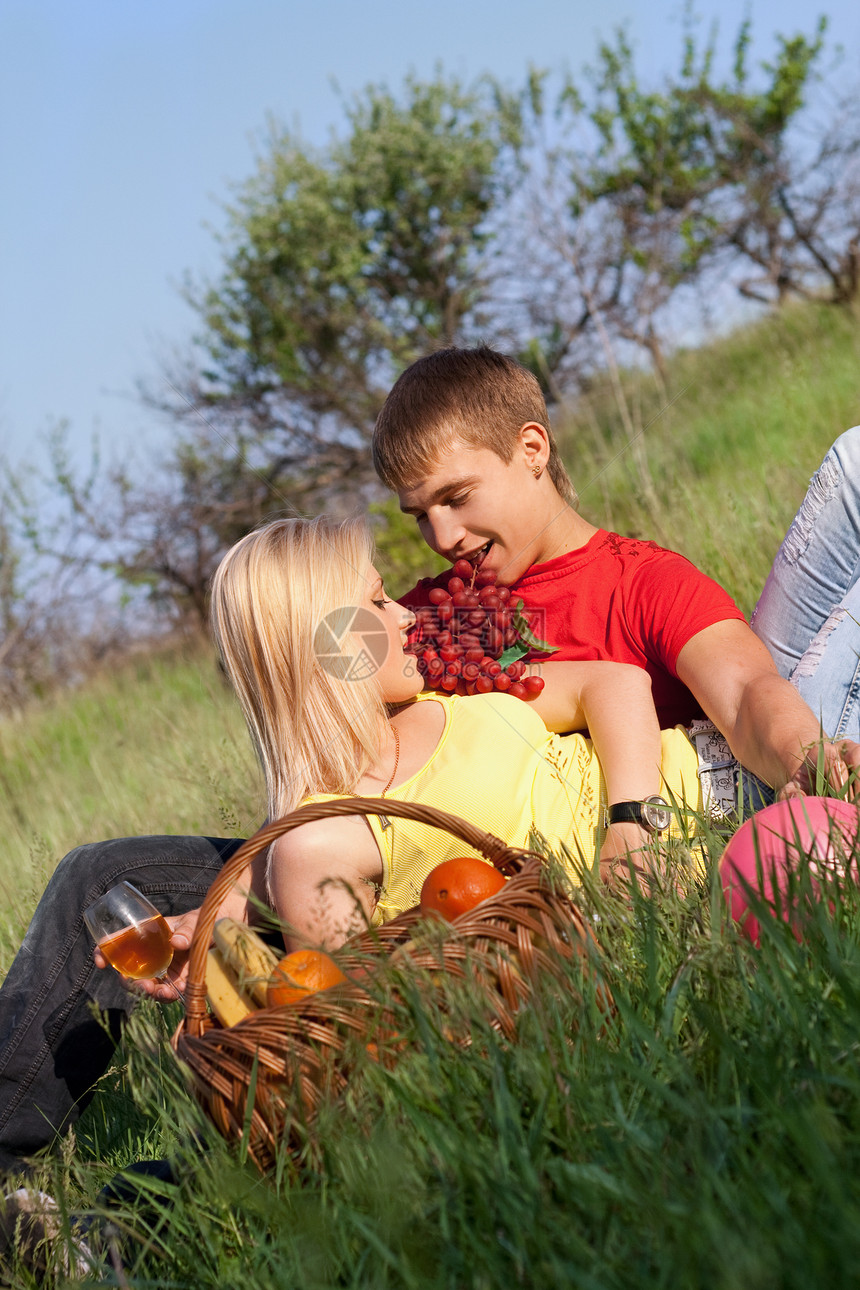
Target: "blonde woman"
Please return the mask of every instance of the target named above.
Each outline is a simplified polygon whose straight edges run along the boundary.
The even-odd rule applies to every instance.
[[[659,732],[646,672],[608,662],[542,664],[545,690],[530,703],[502,694],[460,698],[421,692],[421,679],[403,644],[412,613],[386,598],[364,524],[279,520],[237,542],[218,569],[213,591],[213,620],[223,660],[241,701],[265,775],[270,819],[314,796],[359,794],[425,802],[469,819],[514,845],[527,845],[533,830],[570,849],[573,882],[580,867],[650,843],[650,834],[629,821],[604,830],[604,805],[646,798],[661,791],[697,806],[696,760],[682,731]],[[13,1171],[69,1128],[92,1095],[135,998],[93,950],[80,911],[113,884],[125,878],[150,896],[171,923],[175,954],[170,973],[182,989],[199,906],[223,864],[242,840],[157,836],[84,844],[59,862],[0,993],[0,1170]],[[271,903],[287,924],[289,946],[305,941],[335,946],[367,919],[382,921],[415,902],[425,873],[438,861],[463,851],[463,844],[439,829],[414,827],[392,816],[389,821],[352,817],[309,825],[285,835],[270,851],[268,883],[264,858],[245,874],[221,912],[253,918],[247,894]],[[139,987],[165,1002],[175,997],[171,985],[152,981]],[[93,1016],[93,1004],[107,1013],[110,1031]]]
[[[404,644],[413,613],[386,597],[367,528],[360,520],[338,524],[324,519],[275,521],[240,540],[223,559],[212,585],[212,622],[223,663],[240,700],[266,779],[269,818],[278,818],[309,799],[356,794],[411,801],[447,809],[521,847],[536,833],[571,852],[570,879],[577,881],[580,867],[638,850],[652,840],[643,825],[629,821],[604,828],[605,808],[658,795],[699,806],[695,755],[682,730],[659,732],[647,675],[639,668],[605,662],[542,664],[545,690],[530,702],[497,693],[464,697],[422,693],[422,678]],[[424,877],[437,862],[463,851],[463,843],[441,831],[390,817],[326,819],[289,832],[272,846],[265,882],[261,867],[246,884],[264,890],[287,928],[287,943],[340,944],[363,920],[384,921],[415,902]]]

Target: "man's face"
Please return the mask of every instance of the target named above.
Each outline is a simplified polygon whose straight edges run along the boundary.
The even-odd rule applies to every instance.
[[[496,574],[500,582],[512,583],[532,565],[555,555],[552,514],[560,508],[558,494],[553,492],[555,505],[550,501],[548,518],[546,490],[539,488],[526,452],[519,446],[509,464],[490,449],[469,447],[455,441],[423,479],[398,493],[401,509],[415,517],[423,538],[431,548],[452,562],[462,558]]]

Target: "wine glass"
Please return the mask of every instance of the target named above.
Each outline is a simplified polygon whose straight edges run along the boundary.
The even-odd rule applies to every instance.
[[[123,881],[108,890],[83,912],[84,921],[104,958],[122,975],[131,979],[154,978],[164,981],[173,957],[170,927],[156,907],[129,882]],[[174,984],[168,981],[178,997],[183,997]]]

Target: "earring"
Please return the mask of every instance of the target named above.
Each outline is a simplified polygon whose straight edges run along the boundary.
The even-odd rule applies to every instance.
[[[542,466],[538,465],[534,467],[532,472],[535,478],[538,479],[542,472]]]

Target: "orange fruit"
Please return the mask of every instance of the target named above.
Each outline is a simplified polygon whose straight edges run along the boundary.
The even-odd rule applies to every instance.
[[[420,907],[425,912],[436,912],[450,921],[500,891],[506,880],[492,864],[477,857],[472,856],[451,858],[437,865],[425,879],[420,896]]]
[[[394,1054],[402,1051],[405,1043],[401,1035],[392,1030],[382,1030],[377,1032],[378,1040],[370,1040],[366,1045],[366,1052],[373,1061],[378,1062],[385,1059],[391,1059]]]
[[[345,976],[333,959],[320,950],[298,950],[286,955],[277,965],[267,986],[267,1005],[274,1006],[297,1002],[310,994],[329,988],[346,980]]]

